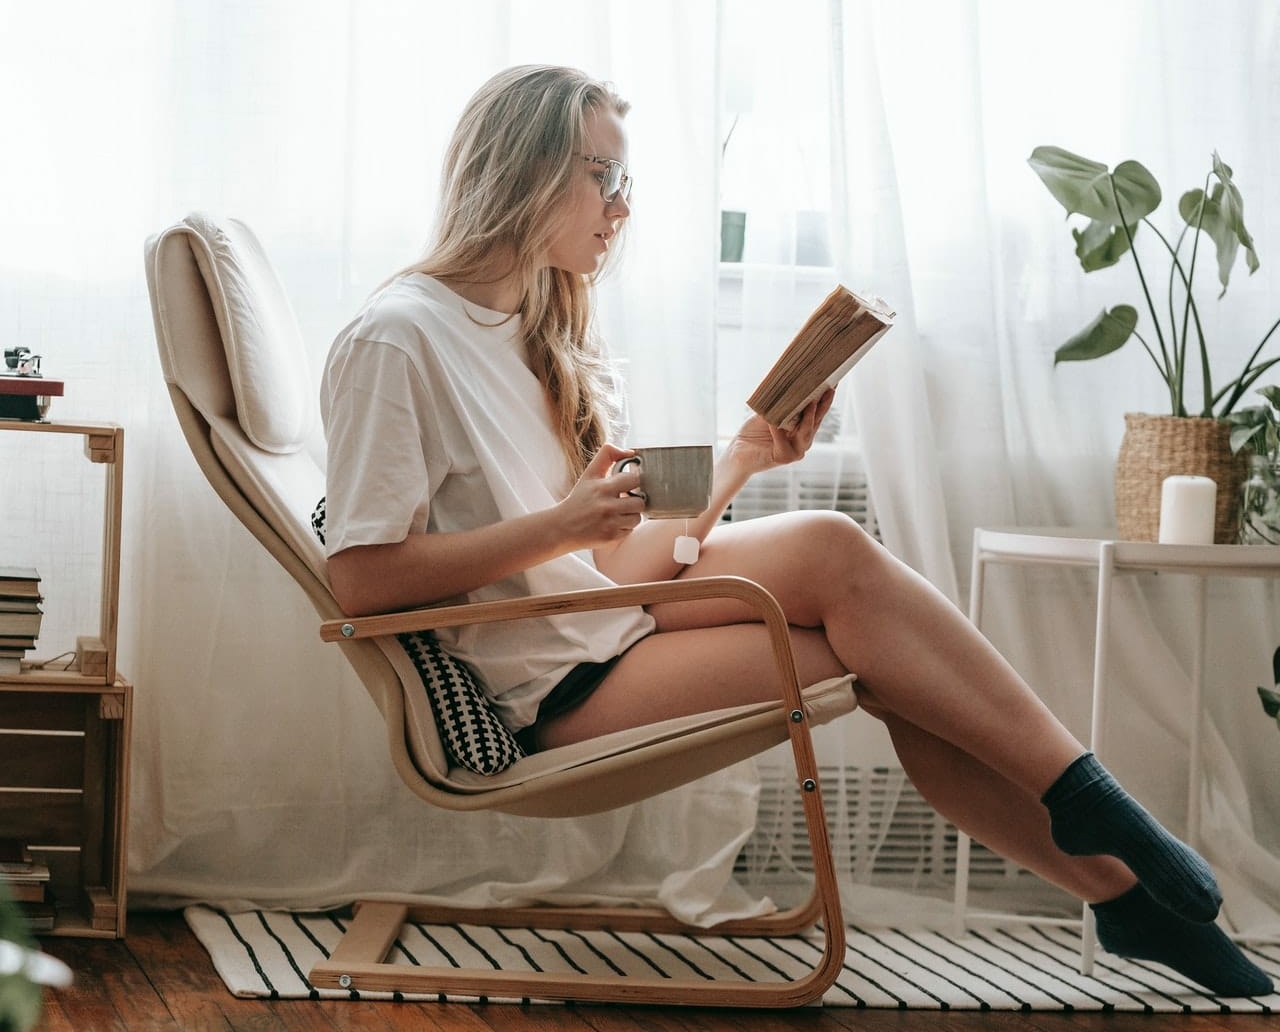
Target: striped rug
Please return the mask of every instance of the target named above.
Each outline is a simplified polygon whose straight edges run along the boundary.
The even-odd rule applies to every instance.
[[[825,1006],[896,1009],[1045,1011],[1271,1013],[1280,1008],[1280,993],[1263,998],[1221,999],[1209,995],[1163,967],[1100,954],[1091,977],[1078,973],[1079,932],[1065,927],[1020,925],[972,930],[957,938],[930,932],[849,927],[843,975],[822,1001]],[[509,930],[477,927],[408,925],[392,951],[395,963],[436,966],[491,966],[520,970],[566,970],[589,974],[626,973],[651,977],[785,979],[800,974],[820,956],[821,941],[802,937],[764,939]],[[312,964],[330,952],[345,929],[348,915],[341,912],[314,914],[256,911],[231,914],[205,907],[191,907],[184,916],[230,991],[237,996],[279,998],[432,999],[442,997],[314,989],[305,977]],[[1248,948],[1250,957],[1280,982],[1280,945]]]

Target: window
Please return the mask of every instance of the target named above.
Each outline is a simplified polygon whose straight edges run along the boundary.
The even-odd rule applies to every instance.
[[[717,336],[717,431],[724,437],[734,432],[745,415],[744,400],[790,338],[836,283],[830,229],[832,167],[830,117],[830,7],[827,0],[804,0],[784,6],[729,0],[722,5],[720,111],[722,150],[721,187],[721,260],[719,268]]]
[[[721,27],[721,109],[722,171],[721,176],[722,262],[829,268],[832,264],[828,222],[831,192],[830,116],[829,111],[830,13],[826,0],[803,0],[782,8],[774,4],[725,3]]]

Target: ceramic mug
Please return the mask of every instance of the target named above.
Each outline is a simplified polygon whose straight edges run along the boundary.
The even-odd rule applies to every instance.
[[[636,449],[637,454],[619,461],[615,468],[619,473],[634,464],[640,467],[641,481],[639,489],[629,493],[645,500],[645,513],[652,518],[689,518],[703,513],[710,506],[713,460],[712,445],[685,446],[648,447]]]

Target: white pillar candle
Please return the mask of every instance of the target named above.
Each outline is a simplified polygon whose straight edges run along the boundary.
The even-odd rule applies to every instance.
[[[1203,545],[1214,543],[1216,491],[1217,484],[1209,477],[1178,475],[1168,477],[1163,481],[1158,539],[1160,543]]]

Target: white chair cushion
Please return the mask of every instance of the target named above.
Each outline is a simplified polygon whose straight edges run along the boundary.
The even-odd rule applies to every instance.
[[[191,248],[207,288],[224,345],[239,421],[250,441],[267,452],[287,453],[299,450],[314,424],[316,404],[312,396],[308,360],[294,312],[270,263],[252,230],[235,219],[216,219],[195,212],[182,221],[192,230]]]
[[[650,788],[668,774],[671,787],[693,779],[680,768],[696,767],[698,777],[788,741],[789,718],[781,701],[764,701],[699,713],[615,732],[570,745],[539,752],[520,760],[496,775],[483,777],[456,767],[449,771],[448,785],[458,792],[487,792],[496,788],[530,784],[589,763],[599,771],[600,810],[612,805],[604,787],[615,765],[632,781],[637,772],[626,773],[635,753],[669,754],[669,765],[650,765],[644,776]],[[807,722],[815,728],[857,709],[854,674],[822,680],[803,689],[802,696]],[[565,812],[585,813],[580,803]]]
[[[323,584],[328,585],[327,566],[322,547],[308,527],[315,500],[324,490],[324,473],[306,451],[289,454],[265,454],[247,441],[240,423],[233,419],[214,416],[209,419],[211,444],[216,455],[251,505],[268,520],[291,549]]]

